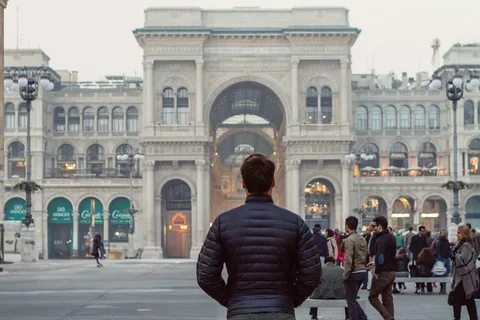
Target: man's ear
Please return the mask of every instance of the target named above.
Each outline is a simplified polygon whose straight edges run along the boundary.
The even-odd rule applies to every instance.
[[[274,179],[273,177],[272,187],[271,188],[273,189],[275,187],[276,183],[275,177]]]
[[[244,190],[247,190],[247,188],[244,181],[243,180],[242,178],[242,186]]]

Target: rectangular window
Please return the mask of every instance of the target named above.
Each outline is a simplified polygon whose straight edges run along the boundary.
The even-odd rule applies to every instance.
[[[372,123],[372,131],[381,131],[382,129],[382,123],[381,114],[379,113],[372,113],[371,121]]]
[[[20,112],[18,122],[18,127],[21,128],[26,128],[27,126],[27,114],[21,114]]]
[[[396,113],[386,113],[386,129],[396,129],[397,125],[396,120]]]
[[[357,120],[356,127],[358,131],[364,131],[368,130],[368,123],[367,114],[363,114],[359,113],[357,115]]]
[[[164,106],[162,116],[162,124],[167,125],[172,125],[174,122],[174,108],[165,108]]]
[[[434,113],[430,113],[429,118],[429,129],[440,129],[439,119],[438,114]]]
[[[318,112],[316,107],[307,107],[307,118],[306,120],[308,124],[317,124],[318,122]]]
[[[187,108],[180,108],[180,106],[177,110],[177,123],[181,125],[187,125],[189,122],[189,109]]]
[[[425,129],[426,126],[425,121],[425,117],[424,113],[415,113],[415,129]]]
[[[97,125],[97,131],[100,132],[108,132],[109,119],[107,118],[98,118]]]
[[[410,119],[410,115],[409,111],[408,113],[401,112],[403,113],[400,113],[400,128],[403,129],[411,129]]]
[[[71,132],[79,132],[79,128],[80,120],[79,118],[69,118],[68,127],[68,131]]]
[[[94,130],[94,118],[84,118],[83,121],[83,131],[86,132],[93,132]]]
[[[112,127],[112,131],[115,132],[122,132],[124,131],[123,122],[123,117],[121,118],[117,118],[119,119],[114,118],[113,120]]]
[[[132,118],[134,119],[127,119],[127,131],[130,132],[138,132],[138,119],[136,118]]]
[[[5,128],[15,128],[15,114],[6,114],[5,117]]]

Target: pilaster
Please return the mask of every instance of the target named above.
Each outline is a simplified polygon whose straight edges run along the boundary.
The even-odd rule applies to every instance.
[[[342,215],[341,213],[342,220],[342,224],[350,214],[351,213],[350,204],[350,172],[351,164],[346,161],[342,160],[342,195]]]
[[[199,59],[195,61],[196,65],[196,103],[195,118],[195,122],[199,125],[203,125],[203,69],[204,61],[200,59]]]
[[[146,74],[145,79],[146,79],[144,87],[145,91],[146,98],[145,96],[146,106],[145,111],[146,116],[144,124],[147,126],[151,126],[154,125],[154,97],[155,93],[154,86],[154,72],[153,68],[154,64],[154,60],[148,59],[144,61],[145,67],[145,72]]]
[[[286,189],[287,203],[287,209],[297,214],[299,214],[298,210],[298,206],[300,194],[299,179],[299,169],[301,160],[286,160],[287,176],[286,185],[287,191]]]
[[[146,204],[145,217],[145,228],[147,232],[147,244],[144,250],[142,258],[147,259],[157,259],[163,257],[163,251],[161,247],[157,245],[157,242],[155,238],[155,229],[154,187],[154,181],[155,161],[145,161],[145,173],[146,177],[143,179],[145,180],[144,197],[145,197],[144,202]]]
[[[103,225],[103,238],[105,241],[109,241],[109,214],[108,210],[104,210],[103,213],[104,224]]]
[[[341,124],[347,124],[349,121],[349,107],[350,103],[349,98],[349,73],[348,69],[349,63],[348,59],[343,59],[340,61],[341,67],[341,86],[340,90],[341,102]]]
[[[298,97],[298,71],[299,59],[295,58],[292,58],[291,63],[291,113],[291,123],[289,124],[295,125],[299,124],[298,123],[299,116]]]
[[[49,236],[48,227],[48,214],[44,214],[43,216],[42,214],[42,228],[43,232],[42,237],[42,250],[43,258],[44,260],[48,260],[49,256],[48,243],[48,234]]]

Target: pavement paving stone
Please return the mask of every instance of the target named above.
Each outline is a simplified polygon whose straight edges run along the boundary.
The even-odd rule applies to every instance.
[[[226,310],[201,291],[196,284],[195,261],[189,260],[136,260],[104,261],[104,268],[97,268],[93,261],[78,260],[67,261],[49,260],[35,263],[16,263],[4,266],[6,271],[0,278],[0,320],[81,320],[91,319],[100,320],[122,320],[131,319],[148,320],[152,319],[216,320],[225,319]],[[407,294],[395,295],[396,320],[446,320],[452,318],[452,310],[446,303],[447,296],[438,294],[424,295],[414,295],[411,284]],[[344,309],[319,309],[320,320],[344,320]],[[370,320],[381,320],[381,316],[367,303],[367,312]],[[307,309],[297,309],[297,320],[311,319]],[[361,298],[367,299],[368,291],[360,291]]]

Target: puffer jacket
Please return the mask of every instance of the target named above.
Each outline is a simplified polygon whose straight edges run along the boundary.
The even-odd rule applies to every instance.
[[[215,219],[208,233],[197,262],[197,281],[199,286],[210,296],[228,309],[227,318],[237,315],[260,313],[285,313],[294,314],[294,309],[302,304],[319,284],[321,277],[321,265],[319,252],[309,228],[298,215],[274,205],[271,197],[267,195],[249,195],[245,204],[222,214]],[[228,272],[228,283],[221,277],[224,262]]]
[[[352,231],[344,241],[342,245],[342,248],[345,253],[344,268],[344,279],[347,280],[352,272],[365,271],[365,266],[367,263],[366,258],[368,253],[367,242],[357,231]]]

